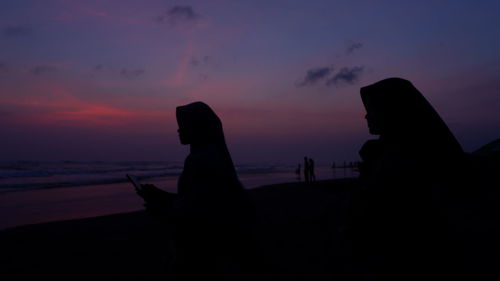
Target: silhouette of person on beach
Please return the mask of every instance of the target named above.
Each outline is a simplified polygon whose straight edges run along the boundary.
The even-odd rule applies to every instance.
[[[312,182],[316,181],[315,170],[315,164],[313,159],[311,158],[309,158],[309,171],[310,181]]]
[[[376,271],[381,280],[420,280],[427,279],[430,273],[436,270],[444,275],[449,262],[449,248],[445,241],[444,219],[440,217],[440,209],[447,184],[464,156],[462,148],[441,118],[420,92],[409,81],[399,78],[389,78],[368,86],[361,88],[361,97],[367,113],[366,118],[370,134],[380,136],[375,140],[368,140],[359,152],[363,162],[360,168],[360,175],[365,187],[361,193],[362,217],[361,222],[362,226],[358,234],[362,236],[360,247],[369,254],[377,253],[378,257],[369,257],[372,271]]]
[[[310,182],[310,165],[309,161],[307,157],[304,157],[304,179],[306,183]]]
[[[238,178],[229,152],[226,145],[221,121],[208,105],[200,101],[176,108],[176,115],[179,128],[178,132],[181,144],[190,145],[190,152],[185,161],[183,170],[178,181],[178,194],[174,200],[158,200],[159,197],[167,197],[158,189],[151,185],[145,185],[141,195],[145,200],[148,211],[169,220],[174,224],[175,232],[174,236],[176,251],[174,270],[177,280],[229,280],[228,271],[241,271],[247,260],[251,258],[249,254],[251,245],[250,236],[253,213],[253,209]]]

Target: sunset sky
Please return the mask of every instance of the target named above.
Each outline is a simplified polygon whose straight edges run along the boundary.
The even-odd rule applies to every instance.
[[[259,1],[81,0],[1,0],[0,5],[0,123],[1,127],[0,160],[104,160],[183,160],[188,150],[178,142],[174,107],[196,101],[203,101],[210,105],[222,119],[229,148],[236,163],[269,162],[295,163],[307,154],[321,163],[358,159],[357,152],[364,141],[369,138],[358,88],[389,77],[401,77],[412,81],[434,106],[467,151],[471,151],[500,136],[500,1],[354,1]]]

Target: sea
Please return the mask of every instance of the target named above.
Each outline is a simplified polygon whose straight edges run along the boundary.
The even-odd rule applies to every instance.
[[[183,168],[183,163],[179,162],[157,161],[131,161],[109,162],[96,161],[90,162],[66,161],[15,161],[11,162],[0,162],[0,229],[36,223],[85,218],[139,210],[143,209],[143,201],[135,192],[133,185],[126,179],[126,174],[132,174],[139,178],[141,183],[151,183],[166,191],[176,192],[177,180]],[[271,163],[235,164],[240,181],[248,189],[270,184],[289,182],[296,182],[302,180],[296,173],[297,164]],[[350,168],[339,168],[333,169],[326,165],[317,165],[315,170],[317,180],[351,177],[357,177],[357,171]]]
[[[127,181],[125,174],[132,174],[140,178],[152,178],[159,177],[178,176],[182,170],[182,164],[178,163],[146,161],[102,162],[101,161],[89,162],[60,161],[54,162],[19,161],[17,162],[8,162],[0,163],[0,192],[15,191],[20,191],[32,189],[64,187],[81,186],[85,185],[118,183]]]

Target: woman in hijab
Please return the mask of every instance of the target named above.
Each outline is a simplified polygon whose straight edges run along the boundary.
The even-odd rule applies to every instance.
[[[364,163],[361,178],[365,184],[361,196],[363,226],[359,234],[364,237],[363,250],[380,255],[376,264],[371,264],[383,279],[393,279],[407,280],[429,278],[427,274],[439,267],[443,270],[449,261],[443,259],[439,265],[437,259],[444,257],[449,249],[443,244],[439,245],[446,237],[441,209],[447,188],[453,180],[451,176],[459,170],[464,156],[462,148],[441,118],[419,91],[409,81],[398,78],[389,78],[368,86],[361,88],[361,97],[367,113],[366,117],[370,134],[380,136],[375,140],[368,140],[359,153]]]
[[[447,178],[456,160],[463,159],[464,153],[460,145],[441,118],[420,92],[408,81],[400,78],[389,78],[368,86],[361,88],[361,97],[367,113],[366,117],[370,133],[380,136],[378,140],[382,150],[384,151],[373,171],[373,181],[387,181],[405,179],[432,181],[441,181]]]
[[[225,280],[229,271],[239,270],[234,267],[244,267],[244,256],[248,254],[248,246],[250,235],[250,223],[252,211],[244,190],[238,178],[230,155],[226,146],[221,121],[208,105],[200,101],[176,108],[176,115],[179,128],[178,132],[181,144],[190,145],[190,152],[185,161],[183,171],[178,181],[178,193],[175,199],[169,200],[169,196],[150,185],[145,185],[141,195],[145,199],[147,209],[154,215],[166,218],[174,223],[175,231],[176,259],[175,263],[176,279],[185,280]]]

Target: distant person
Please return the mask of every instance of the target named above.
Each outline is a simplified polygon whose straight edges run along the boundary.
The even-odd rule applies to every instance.
[[[316,181],[315,170],[315,164],[313,159],[311,158],[309,158],[309,171],[310,181],[312,182]]]
[[[307,157],[304,157],[304,179],[306,183],[310,182],[310,164]]]
[[[407,80],[396,78],[390,78],[365,87],[361,88],[361,97],[367,113],[366,118],[370,134],[379,136],[378,140],[368,140],[360,151],[363,162],[361,169],[361,177],[364,181],[366,188],[362,193],[362,227],[357,231],[364,242],[357,245],[363,249],[357,249],[376,255],[367,258],[372,266],[371,270],[377,272],[379,280],[424,280],[430,278],[445,279],[446,272],[451,275],[453,253],[447,239],[444,220],[440,215],[443,195],[447,185],[464,155],[462,148],[441,118],[418,90]]]
[[[185,161],[183,170],[178,181],[178,196],[172,200],[170,195],[152,185],[145,185],[139,195],[145,199],[147,211],[158,217],[172,223],[175,229],[175,240],[176,254],[174,267],[176,280],[229,280],[233,278],[226,276],[228,267],[237,270],[245,267],[247,262],[251,257],[251,242],[251,224],[253,213],[245,192],[238,178],[229,152],[226,146],[221,121],[209,106],[201,102],[197,102],[177,107],[176,113],[180,143],[190,146],[190,152]]]

